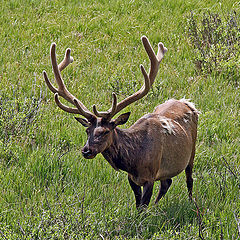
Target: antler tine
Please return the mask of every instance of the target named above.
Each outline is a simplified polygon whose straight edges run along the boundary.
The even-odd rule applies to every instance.
[[[48,87],[55,95],[55,101],[58,106],[63,110],[70,113],[79,114],[83,115],[83,116],[89,120],[89,119],[93,119],[94,115],[82,104],[82,102],[69,92],[66,87],[61,76],[60,71],[61,71],[66,68],[69,64],[73,62],[73,58],[70,55],[71,51],[69,48],[66,50],[64,60],[58,65],[57,66],[56,53],[56,44],[52,43],[50,50],[51,61],[54,74],[58,87],[58,89],[55,88],[49,80],[45,71],[43,73],[45,81]],[[59,95],[63,97],[66,100],[74,105],[75,105],[75,101],[79,102],[77,108],[72,108],[65,105],[61,103],[59,99]]]
[[[56,55],[56,43],[53,43],[51,44],[50,53],[52,66],[56,82],[57,82],[58,87],[59,95],[61,95],[60,92],[63,94],[66,89],[65,85],[61,76],[60,71],[57,64]],[[71,101],[71,97],[70,99],[68,95],[68,97],[69,99],[67,100]]]
[[[93,106],[93,110],[94,114],[98,117],[102,117],[106,119],[111,119],[111,117],[115,114],[117,103],[117,97],[115,93],[113,91],[112,96],[113,100],[112,101],[112,105],[111,109],[110,109],[106,112],[101,112],[97,111],[95,103]]]
[[[75,108],[72,108],[65,105],[60,102],[59,98],[59,94],[57,93],[56,92],[54,96],[55,100],[55,101],[59,108],[60,108],[65,111],[70,113],[79,114],[80,110],[79,112],[79,109]]]
[[[158,49],[157,58],[159,62],[161,62],[164,56],[164,54],[169,50],[165,47],[164,46],[164,45],[161,41],[158,45]]]
[[[65,68],[71,63],[73,62],[73,57],[71,55],[71,50],[69,47],[67,50],[66,48],[65,56],[63,60],[58,66],[60,72]]]
[[[46,71],[43,71],[43,75],[46,83],[48,87],[54,94],[58,92],[58,91],[52,84],[48,78]]]
[[[160,62],[161,62],[163,58],[165,53],[167,52],[167,48],[165,47],[164,47],[163,43],[160,42],[158,45],[158,52],[156,56],[146,36],[143,36],[142,38],[142,42],[150,60],[151,64],[149,75],[149,77],[151,85],[152,86],[156,77],[159,68]]]

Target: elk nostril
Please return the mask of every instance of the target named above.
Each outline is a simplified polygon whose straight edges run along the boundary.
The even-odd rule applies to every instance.
[[[92,150],[88,148],[83,148],[82,151],[83,156],[84,155],[88,155],[92,154]]]

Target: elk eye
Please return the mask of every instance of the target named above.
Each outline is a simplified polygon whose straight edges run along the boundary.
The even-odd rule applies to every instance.
[[[111,130],[107,130],[103,132],[103,135],[107,135],[110,131]]]
[[[105,131],[100,131],[96,133],[97,138],[98,137],[102,137],[106,135],[111,131],[109,130],[103,130]]]

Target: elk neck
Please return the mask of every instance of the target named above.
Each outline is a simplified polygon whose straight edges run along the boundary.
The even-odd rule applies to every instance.
[[[139,148],[139,144],[141,141],[141,135],[137,134],[137,132],[130,129],[123,129],[117,128],[114,130],[113,141],[109,148],[102,152],[102,154],[104,157],[110,164],[115,170],[122,170],[134,175],[136,174],[136,151],[137,153]]]

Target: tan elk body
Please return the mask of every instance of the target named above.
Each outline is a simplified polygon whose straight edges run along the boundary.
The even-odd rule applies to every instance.
[[[136,200],[136,206],[147,206],[151,198],[153,189],[154,182],[160,180],[161,184],[160,189],[155,202],[157,203],[166,193],[172,182],[171,178],[177,175],[184,170],[186,171],[187,185],[190,198],[192,195],[192,187],[193,185],[192,172],[197,131],[198,112],[192,103],[184,99],[178,100],[171,99],[156,107],[153,113],[149,113],[141,118],[128,129],[121,129],[116,126],[126,123],[129,117],[130,113],[125,113],[113,120],[113,116],[130,104],[145,96],[154,82],[161,61],[167,49],[159,42],[157,55],[156,56],[147,38],[143,36],[142,41],[151,63],[150,71],[148,75],[141,64],[141,69],[145,82],[142,88],[137,92],[118,103],[116,95],[113,92],[113,99],[112,106],[107,112],[98,112],[95,105],[93,107],[93,112],[91,112],[84,106],[82,102],[72,95],[65,86],[60,73],[73,60],[70,56],[70,49],[66,49],[66,54],[64,59],[58,66],[57,64],[55,51],[56,45],[52,44],[50,52],[53,70],[58,87],[58,90],[51,84],[44,70],[44,78],[49,88],[55,95],[55,100],[58,106],[65,111],[83,116],[86,118],[76,118],[83,126],[87,127],[88,140],[82,150],[83,156],[88,159],[93,158],[100,152],[114,169],[128,172],[128,179],[131,187],[134,192]],[[75,109],[64,105],[59,101],[58,95],[60,95],[75,106]],[[143,185],[143,193],[141,188]]]

